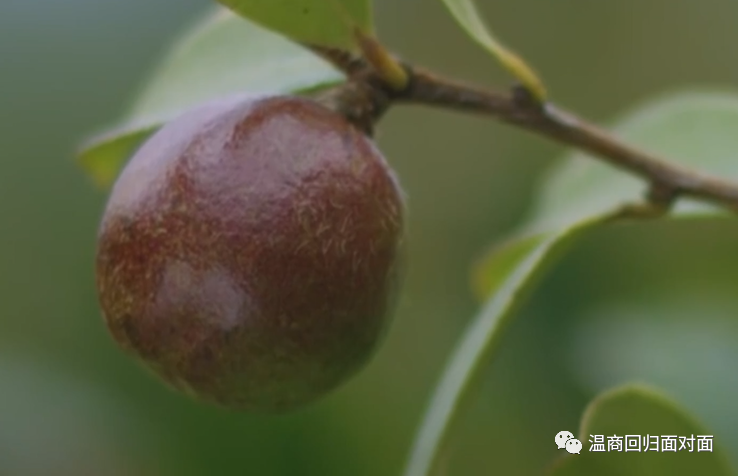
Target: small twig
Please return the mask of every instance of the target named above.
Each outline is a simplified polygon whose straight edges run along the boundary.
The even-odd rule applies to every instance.
[[[658,208],[667,211],[679,196],[685,196],[716,204],[738,212],[738,185],[724,180],[695,171],[623,142],[610,133],[550,103],[541,104],[524,88],[515,86],[510,93],[484,89],[444,78],[432,73],[405,63],[401,65],[407,73],[408,81],[404,88],[398,90],[396,85],[389,85],[365,58],[335,49],[309,46],[315,52],[343,71],[353,82],[364,82],[372,85],[372,91],[383,96],[376,104],[381,104],[372,118],[376,121],[391,103],[414,103],[490,115],[502,121],[551,138],[559,142],[586,151],[616,167],[623,169],[643,178],[651,185],[647,200]]]
[[[445,79],[417,68],[409,67],[411,81],[407,89],[395,99],[399,102],[407,102],[438,106],[491,115],[503,121],[546,136],[565,144],[590,152],[615,166],[639,175],[652,184],[649,199],[663,205],[670,205],[677,196],[688,196],[724,206],[738,212],[738,185],[721,179],[696,172],[624,143],[609,133],[549,103],[543,105],[527,100],[524,90],[514,89],[512,94],[486,90]]]

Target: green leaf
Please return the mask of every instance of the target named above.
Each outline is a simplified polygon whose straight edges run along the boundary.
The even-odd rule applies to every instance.
[[[590,403],[584,414],[578,436],[583,446],[580,454],[565,454],[553,467],[552,476],[626,475],[631,476],[671,476],[703,474],[717,476],[734,474],[721,447],[720,441],[677,404],[654,390],[640,385],[627,385],[602,394]],[[621,451],[590,452],[595,435],[602,435],[604,439],[604,450],[609,448],[608,437],[632,435],[640,435],[639,448],[643,449],[643,437],[658,436],[659,451],[663,448],[662,435],[677,437],[674,441],[676,452],[648,451],[625,451],[625,442]],[[712,452],[700,451],[699,436],[712,436]],[[685,449],[679,450],[681,445],[678,437],[684,437]],[[649,438],[651,446],[657,440]],[[689,452],[690,442],[693,448]],[[695,441],[687,440],[694,437]]]
[[[538,234],[510,240],[495,247],[493,251],[487,254],[477,267],[477,272],[474,277],[472,284],[476,295],[482,300],[487,296],[492,294],[493,290],[499,289],[503,281],[508,277],[514,266],[531,254],[537,246],[547,238],[547,234]]]
[[[613,132],[627,142],[654,152],[693,169],[738,182],[738,108],[738,95],[714,91],[710,92],[690,92],[666,95],[648,102],[628,113],[612,128]],[[624,205],[639,202],[645,194],[648,186],[643,180],[616,169],[582,152],[573,151],[544,178],[543,186],[527,219],[513,236],[519,239],[543,234],[558,233],[581,222],[611,213]],[[718,216],[732,216],[723,209],[682,198],[669,216],[673,218],[698,218]],[[482,300],[488,296],[490,287],[486,282],[493,273],[487,270],[487,263],[495,261],[495,248],[481,262],[474,275],[474,290]]]
[[[471,323],[447,366],[425,415],[424,421],[419,431],[404,476],[423,476],[434,474],[453,423],[478,382],[479,371],[490,359],[500,346],[504,332],[513,320],[515,311],[535,282],[575,238],[608,217],[600,217],[595,220],[583,222],[560,233],[536,236],[524,241],[515,242],[501,248],[489,265],[488,273],[494,277],[492,295],[482,311]]]
[[[371,0],[217,0],[221,3],[244,17],[298,41],[332,47],[354,50],[356,46],[355,27],[366,33],[373,33]]]
[[[506,70],[522,83],[542,103],[546,97],[546,91],[542,81],[523,59],[503,45],[499,40],[495,38],[484,22],[473,0],[442,0],[457,22],[470,36],[474,40],[496,58]]]
[[[668,95],[653,99],[625,116],[612,131],[627,142],[659,154],[694,170],[711,174],[730,180],[738,181],[738,111],[738,95],[725,92],[688,92]],[[544,186],[526,226],[526,231],[538,231],[559,228],[608,211],[621,204],[638,200],[646,191],[645,181],[619,171],[581,152],[574,152],[545,179]],[[726,213],[714,207],[689,200],[680,200],[673,216],[701,216]]]
[[[80,163],[96,184],[103,188],[109,186],[117,175],[126,159],[132,155],[140,144],[158,128],[158,124],[135,126],[127,128],[120,128],[97,136],[87,142],[83,147],[79,157]]]
[[[87,142],[80,153],[81,164],[100,186],[106,187],[113,181],[125,161],[147,137],[165,123],[201,103],[244,92],[283,94],[303,92],[336,84],[342,79],[342,74],[308,50],[282,37],[232,14],[219,7],[216,12],[181,38],[141,91],[129,112],[119,125]]]
[[[586,320],[579,323],[571,341],[567,342],[566,359],[579,384],[585,388],[597,392],[632,381],[644,381],[657,386],[677,399],[712,430],[721,434],[720,441],[733,458],[734,464],[738,462],[738,413],[734,410],[738,395],[738,379],[734,378],[732,370],[738,366],[738,354],[735,350],[738,339],[738,323],[735,319],[737,302],[728,293],[724,294],[717,289],[726,276],[702,276],[704,284],[688,286],[677,293],[662,276],[660,286],[648,288],[648,299],[623,297],[615,302],[605,302],[588,311]],[[706,388],[715,390],[706,393]]]
[[[483,310],[471,323],[452,357],[436,389],[417,436],[405,474],[409,476],[429,476],[436,469],[453,424],[471,393],[482,368],[494,358],[506,330],[514,318],[514,311],[525,299],[544,269],[565,251],[566,247],[585,231],[605,223],[618,214],[622,206],[640,200],[643,188],[639,181],[591,159],[585,160],[576,152],[553,172],[552,183],[545,188],[531,217],[514,239],[493,250],[482,263],[475,276],[475,289],[487,300]],[[734,159],[738,144],[738,98],[733,95],[714,93],[694,93],[669,97],[649,103],[624,119],[616,129],[625,140],[635,142],[700,170],[734,178],[738,177],[738,162]],[[713,216],[722,212],[710,207],[698,206],[693,203],[679,206],[673,217]]]

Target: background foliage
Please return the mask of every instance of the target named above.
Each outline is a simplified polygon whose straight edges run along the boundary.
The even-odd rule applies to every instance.
[[[420,109],[396,109],[382,124],[379,141],[410,194],[411,271],[391,335],[370,366],[347,386],[311,408],[281,418],[243,415],[203,406],[167,390],[123,355],[107,335],[97,309],[92,271],[95,231],[105,195],[94,189],[71,161],[76,143],[86,132],[118,116],[174,36],[211,6],[203,0],[10,1],[0,2],[0,137],[5,159],[0,162],[0,374],[0,474],[12,476],[101,474],[120,475],[292,474],[339,475],[398,474],[438,373],[476,305],[469,287],[469,267],[490,243],[514,229],[528,207],[542,170],[563,152],[551,144],[485,120]],[[657,384],[702,419],[732,455],[738,454],[738,380],[730,371],[738,362],[736,274],[738,223],[726,221],[624,225],[592,232],[541,284],[503,345],[502,358],[485,373],[485,387],[455,437],[449,467],[460,474],[488,474],[491,465],[502,473],[537,474],[557,453],[552,437],[561,429],[576,432],[584,405],[601,389],[635,378]],[[732,1],[618,2],[503,0],[482,7],[500,37],[520,51],[543,73],[553,98],[603,122],[656,92],[693,85],[730,86],[738,75],[738,65],[725,60],[725,47],[738,41],[733,25],[738,5]],[[507,80],[485,53],[471,46],[439,3],[416,0],[378,1],[376,15],[377,30],[390,46],[419,63],[488,84],[506,84]]]

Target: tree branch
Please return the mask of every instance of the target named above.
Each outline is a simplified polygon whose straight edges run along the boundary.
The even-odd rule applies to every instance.
[[[445,79],[417,68],[409,67],[411,81],[408,88],[394,99],[398,102],[417,103],[491,115],[502,121],[548,137],[560,142],[589,152],[613,165],[642,177],[652,185],[649,200],[668,206],[677,196],[687,196],[727,207],[738,213],[738,185],[718,178],[699,173],[622,142],[611,134],[549,103],[541,105],[537,103],[522,89],[514,89],[512,94],[482,89]]]
[[[650,185],[647,201],[666,211],[679,196],[686,196],[725,207],[738,213],[738,185],[715,177],[700,173],[623,142],[610,133],[550,103],[541,104],[523,87],[515,87],[510,93],[485,89],[448,79],[406,63],[398,63],[406,70],[408,78],[407,85],[402,89],[397,89],[396,85],[382,84],[386,82],[366,58],[337,50],[309,45],[312,50],[341,70],[353,81],[372,83],[375,93],[383,95],[381,103],[412,103],[453,109],[492,116],[504,122],[550,138],[561,143],[586,151],[616,167],[645,179]],[[382,113],[373,116],[376,121]]]

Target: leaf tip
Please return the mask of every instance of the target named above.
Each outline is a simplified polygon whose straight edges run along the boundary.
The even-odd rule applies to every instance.
[[[75,162],[85,173],[97,189],[104,190],[108,189],[112,184],[114,176],[104,167],[102,167],[97,158],[97,149],[95,145],[84,145],[77,150],[75,157]]]
[[[134,126],[127,128],[116,128],[104,133],[93,136],[82,143],[76,154],[76,162],[86,173],[97,187],[104,190],[109,188],[114,182],[116,177],[126,160],[131,156],[138,146],[158,128],[158,125]]]

